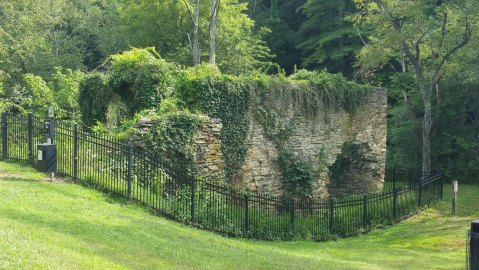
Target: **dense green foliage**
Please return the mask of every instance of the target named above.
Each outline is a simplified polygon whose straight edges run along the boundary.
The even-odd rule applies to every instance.
[[[143,138],[143,140],[146,144],[147,149],[153,150],[162,160],[163,164],[170,164],[176,169],[177,173],[181,173],[189,176],[194,175],[195,171],[194,164],[194,153],[192,138],[196,135],[200,122],[199,116],[185,112],[177,112],[154,117],[155,123]]]
[[[388,154],[388,163],[392,165],[414,167],[428,159],[425,149],[430,148],[430,158],[433,168],[447,171],[449,176],[465,180],[478,180],[471,173],[477,165],[477,140],[474,134],[474,122],[467,120],[471,116],[475,117],[474,107],[476,102],[470,93],[477,92],[477,69],[471,64],[471,59],[477,59],[477,19],[479,12],[474,1],[453,1],[449,2],[437,1],[416,1],[405,4],[394,1],[361,1],[356,1],[360,11],[352,19],[358,26],[373,29],[368,38],[368,44],[361,49],[358,62],[359,74],[376,83],[380,83],[391,89],[390,94],[390,116]],[[466,84],[469,90],[461,89]],[[396,18],[401,18],[398,25]]]
[[[81,81],[79,89],[79,104],[81,108],[82,118],[82,123],[87,126],[92,126],[98,122],[102,122],[106,120],[106,115],[108,103],[104,101],[110,100],[112,95],[107,83],[107,77],[101,73],[94,73],[89,75],[88,75]]]
[[[344,21],[347,16],[356,10],[355,3],[351,0],[308,0],[300,10],[306,14],[307,18],[301,26],[300,31],[305,40],[297,46],[302,49],[303,57],[302,67],[307,68],[316,68],[327,67],[330,72],[342,72],[345,74],[351,74],[353,70],[352,64],[354,63],[355,54],[363,45],[357,31],[351,23]]]
[[[40,117],[45,117],[49,107],[53,108],[59,118],[64,118],[68,119],[79,120],[80,116],[80,109],[77,101],[79,93],[79,85],[85,74],[76,70],[75,72],[69,69],[63,71],[62,68],[57,68],[48,83],[41,77],[29,73],[24,75],[22,79],[22,85],[18,84],[13,87],[4,87],[0,93],[0,108],[4,111],[15,113],[22,113],[31,112]]]
[[[148,109],[157,109],[163,99],[171,95],[173,91],[176,76],[174,74],[180,70],[174,64],[168,63],[159,56],[153,48],[145,49],[133,49],[120,54],[111,56],[111,65],[108,71],[108,83],[113,93],[118,94],[127,106],[130,117],[141,110]]]
[[[332,72],[340,72],[348,76],[352,76],[354,57],[361,47],[362,43],[357,31],[350,22],[346,22],[345,18],[356,10],[354,2],[350,0],[288,0],[284,1],[270,0],[248,0],[250,16],[255,19],[258,25],[270,28],[271,32],[264,37],[275,56],[274,60],[289,73],[293,73],[296,66],[311,69],[326,69]]]
[[[36,114],[43,117],[45,108],[53,105],[60,117],[82,121],[88,127],[102,122],[107,130],[121,125],[123,132],[134,115],[145,109],[162,107],[161,100],[167,100],[182,110],[207,112],[228,120],[223,138],[232,146],[226,150],[229,167],[237,169],[245,153],[243,134],[249,121],[246,116],[237,113],[243,107],[252,107],[244,100],[259,88],[277,85],[284,73],[295,74],[290,78],[303,89],[321,89],[321,100],[326,100],[331,92],[351,87],[346,84],[324,87],[333,79],[330,75],[315,86],[314,79],[296,67],[343,73],[345,77],[387,88],[389,93],[388,166],[417,167],[421,161],[421,124],[425,113],[414,66],[401,51],[399,41],[405,41],[410,48],[418,47],[426,80],[430,84],[432,114],[431,139],[431,156],[433,168],[446,170],[450,176],[476,182],[475,172],[478,166],[477,105],[476,93],[479,86],[476,64],[478,57],[478,13],[475,1],[402,1],[394,0],[380,1],[391,8],[389,14],[398,17],[402,32],[397,34],[387,22],[387,13],[380,13],[375,0],[320,1],[316,0],[223,0],[220,5],[217,30],[217,68],[222,71],[213,81],[203,78],[201,83],[181,65],[191,65],[191,39],[193,31],[189,10],[184,1],[80,0],[23,1],[5,0],[0,3],[0,110],[15,113],[37,110]],[[227,101],[226,94],[221,106],[215,101],[199,102],[172,96],[172,89],[193,89],[193,85],[202,91],[212,85],[226,89],[223,93],[236,93]],[[210,1],[202,1],[199,26],[199,39],[202,61],[208,60]],[[107,71],[97,89],[77,90],[82,71]],[[434,74],[431,70],[465,35],[469,43],[452,55],[441,70],[436,84],[428,81]],[[120,54],[132,47],[155,47],[161,56],[149,49],[149,54],[138,50]],[[142,53],[144,58],[126,67],[123,62]],[[354,105],[360,98],[352,97],[352,103],[338,93],[330,96]],[[273,79],[266,79],[254,69],[280,75]],[[303,104],[317,104],[308,93],[304,97]],[[232,105],[227,113],[216,108]],[[465,21],[469,22],[469,37],[465,31]],[[342,105],[331,100],[324,104]],[[318,72],[313,77],[327,76]],[[77,94],[80,98],[80,107],[76,101]],[[224,74],[241,75],[234,78]],[[309,82],[303,83],[304,76]]]

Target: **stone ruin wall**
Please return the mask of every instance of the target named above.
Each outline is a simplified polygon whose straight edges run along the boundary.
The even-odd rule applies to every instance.
[[[310,161],[316,174],[316,178],[313,185],[313,197],[326,198],[330,196],[338,197],[342,194],[376,192],[382,189],[384,181],[386,149],[387,121],[386,117],[387,101],[387,92],[382,89],[377,89],[369,95],[366,102],[352,115],[343,110],[328,112],[326,116],[321,115],[312,120],[302,118],[290,139],[290,143],[298,154]],[[254,191],[264,192],[280,196],[283,192],[281,185],[281,173],[275,162],[278,152],[273,143],[266,139],[263,127],[252,119],[250,127],[248,142],[249,146],[239,179],[235,184]],[[207,117],[203,117],[202,122],[194,139],[193,146],[196,152],[197,175],[207,178],[222,177],[225,164],[221,151],[221,142],[220,137],[222,125],[220,120]],[[341,155],[342,147],[348,143],[358,145],[360,158],[352,162],[347,169],[346,178],[339,183],[334,179],[330,179],[329,169]],[[135,127],[145,133],[152,124],[150,119],[140,119]],[[321,161],[320,154],[322,150],[324,154]]]
[[[384,181],[386,150],[387,120],[386,116],[387,102],[387,92],[382,89],[377,89],[371,93],[366,102],[352,115],[343,110],[336,112],[328,112],[326,117],[320,116],[313,120],[301,119],[290,140],[291,144],[297,153],[303,157],[310,160],[316,173],[316,178],[313,185],[313,197],[327,198],[331,195],[337,197],[342,194],[376,192],[382,189]],[[240,185],[249,189],[278,195],[282,195],[281,180],[281,174],[275,163],[278,153],[273,143],[266,139],[263,127],[253,120],[250,127],[249,149],[242,169]],[[358,144],[360,159],[353,162],[347,169],[346,175],[347,179],[337,183],[330,176],[329,169],[336,161],[346,143]],[[320,154],[322,150],[324,154],[321,161]]]
[[[225,164],[221,150],[221,143],[220,136],[222,128],[222,124],[220,120],[211,118],[205,116],[201,116],[202,125],[198,126],[198,131],[193,140],[193,149],[195,149],[195,159],[197,174],[198,175],[206,178],[219,177],[223,176],[223,171]],[[149,132],[154,123],[154,120],[147,118],[142,118],[137,121],[135,125],[136,132],[132,138],[135,144],[143,148],[146,148],[141,138],[141,136]]]
[[[223,176],[223,171],[225,164],[221,150],[221,143],[220,136],[222,128],[222,122],[218,119],[203,117],[203,125],[199,127],[198,132],[194,139],[193,145],[196,153],[195,159],[197,174],[206,178],[218,177]]]

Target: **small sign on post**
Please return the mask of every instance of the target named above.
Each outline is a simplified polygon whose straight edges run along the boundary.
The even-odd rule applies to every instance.
[[[452,215],[456,215],[457,213],[457,199],[458,185],[458,181],[453,181],[452,184]]]
[[[54,118],[54,111],[53,107],[49,107],[48,110],[48,117],[50,118]]]

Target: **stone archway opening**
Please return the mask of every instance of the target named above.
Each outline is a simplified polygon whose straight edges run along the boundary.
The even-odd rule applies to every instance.
[[[329,167],[328,176],[329,180],[328,191],[329,195],[334,197],[339,198],[352,194],[364,194],[377,191],[377,184],[378,180],[377,163],[367,158],[370,151],[368,144],[359,144],[351,142],[345,142],[342,146],[341,152],[337,157],[335,163]]]

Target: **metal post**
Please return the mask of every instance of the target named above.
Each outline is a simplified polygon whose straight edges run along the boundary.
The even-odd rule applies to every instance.
[[[363,226],[365,229],[368,225],[368,211],[367,196],[366,193],[363,197]]]
[[[244,233],[247,233],[249,230],[249,194],[245,192],[244,199],[245,205],[244,203],[245,211],[245,216],[244,229]]]
[[[398,189],[395,188],[393,191],[393,217],[396,222],[397,218],[397,214],[398,202],[397,204],[398,198]]]
[[[79,149],[78,140],[78,124],[76,123],[74,123],[73,138],[73,176],[74,180],[77,180],[78,178],[78,158],[79,160],[78,153]]]
[[[132,141],[133,140],[129,139],[128,144],[128,155],[127,174],[128,188],[127,193],[128,199],[131,203],[132,197],[132,165],[133,147]]]
[[[8,135],[7,128],[8,128],[7,123],[7,113],[3,112],[1,116],[2,130],[2,160],[5,161],[7,160],[8,156],[8,151],[7,146],[8,148],[7,140],[8,138],[7,133]]]
[[[195,176],[192,176],[191,179],[191,214],[191,224],[194,224],[195,220],[195,199],[196,181]]]
[[[469,242],[469,270],[479,270],[479,220],[476,220],[471,222],[471,228],[469,236],[470,237]]]
[[[33,115],[30,111],[28,114],[27,128],[28,130],[28,156],[29,164],[33,165],[34,163],[33,144]]]
[[[329,221],[329,230],[331,234],[333,233],[334,229],[334,198],[330,198],[329,203],[330,210]]]
[[[294,228],[295,222],[295,200],[293,197],[290,202],[291,205],[290,210],[290,223],[292,228]]]
[[[392,179],[393,177],[393,189],[397,188],[396,187],[396,168],[393,168]]]
[[[50,143],[53,144],[54,144],[55,136],[55,122],[54,111],[52,107],[49,107],[48,114],[49,120],[49,135]]]
[[[452,215],[456,215],[457,213],[457,199],[458,185],[458,181],[452,181]]]

